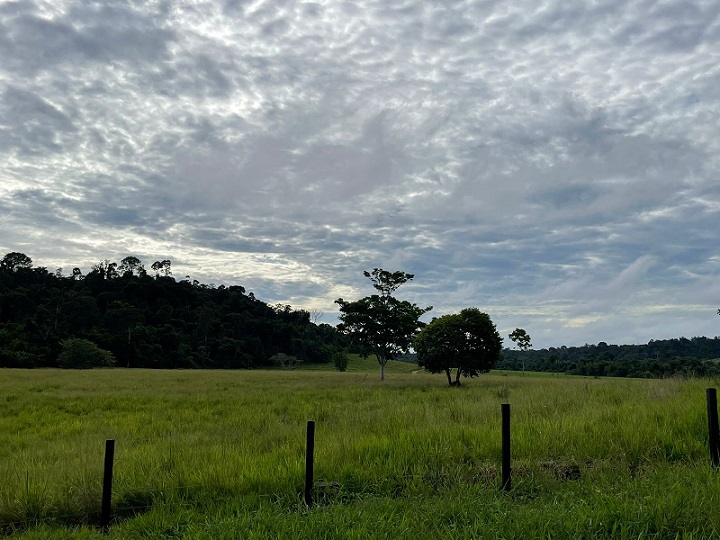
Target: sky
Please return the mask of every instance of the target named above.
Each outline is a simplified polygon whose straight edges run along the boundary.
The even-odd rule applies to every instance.
[[[314,311],[320,322],[337,323],[337,297],[353,300],[374,292],[362,271],[377,267],[414,273],[415,279],[398,290],[396,297],[434,308],[426,318],[475,307],[488,312],[503,336],[520,326],[532,336],[534,348],[604,342],[626,345],[664,338],[720,335],[720,73],[720,3],[715,0],[461,0],[328,0],[317,2],[278,0],[0,1],[0,255],[17,250],[30,256],[36,266],[87,269],[102,259],[172,260],[173,276],[218,285],[242,285],[262,300]]]

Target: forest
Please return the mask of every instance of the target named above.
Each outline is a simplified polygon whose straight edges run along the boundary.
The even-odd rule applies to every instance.
[[[350,340],[342,325],[316,324],[309,312],[280,304],[272,306],[258,299],[242,286],[208,285],[187,279],[177,280],[173,277],[171,260],[155,261],[148,271],[142,261],[132,255],[117,263],[102,259],[85,276],[78,267],[65,275],[60,268],[52,272],[44,267],[34,267],[31,257],[14,251],[0,259],[0,367],[93,367],[62,363],[63,347],[80,342],[109,353],[107,365],[122,367],[240,369],[274,366],[288,367],[296,363],[330,363],[343,351],[363,353],[362,348]],[[529,350],[503,349],[494,369],[564,373],[573,375],[657,378],[671,376],[720,376],[720,338],[683,338],[655,340],[643,345],[613,345],[602,342],[596,345]],[[414,362],[414,354],[398,358]]]
[[[614,345],[601,342],[596,345],[587,344],[577,347],[561,347],[527,351],[504,349],[503,358],[494,368],[517,371],[533,371],[563,373],[575,375],[625,377],[658,378],[673,376],[720,376],[720,338],[697,337],[689,338],[682,337],[668,340],[651,340],[648,344],[632,345]]]
[[[59,269],[52,273],[46,267],[33,267],[31,258],[21,253],[9,253],[0,262],[0,367],[58,367],[63,344],[77,339],[111,353],[114,365],[121,367],[167,368],[251,368],[272,365],[276,358],[293,358],[300,362],[317,363],[329,362],[335,352],[345,347],[343,336],[330,324],[313,324],[309,311],[291,309],[289,305],[268,305],[240,286],[209,286],[188,279],[176,280],[172,275],[171,262],[167,260],[154,262],[149,273],[137,257],[126,257],[119,264],[105,260],[98,263],[85,275],[76,267],[68,277]]]

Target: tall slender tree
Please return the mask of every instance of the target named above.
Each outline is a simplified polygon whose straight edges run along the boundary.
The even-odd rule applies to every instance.
[[[520,328],[516,328],[508,337],[515,343],[518,349],[522,351],[526,351],[532,347],[531,339],[528,333],[524,329]]]
[[[380,294],[371,295],[352,302],[341,299],[336,300],[341,312],[339,330],[349,335],[359,349],[362,357],[375,356],[381,368],[380,378],[384,381],[384,373],[387,362],[408,351],[415,337],[424,324],[419,319],[425,313],[431,310],[432,306],[422,308],[413,303],[396,299],[392,294],[402,285],[413,279],[415,275],[399,271],[391,272],[376,268],[371,272],[364,271],[364,275],[372,281],[374,287]]]

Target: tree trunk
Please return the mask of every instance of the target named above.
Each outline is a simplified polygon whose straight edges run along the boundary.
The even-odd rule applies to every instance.
[[[461,386],[460,380],[461,372],[461,368],[457,368],[456,375],[455,386]]]
[[[384,369],[387,362],[387,360],[386,356],[385,356],[379,352],[375,352],[374,354],[381,368],[381,380],[384,380]]]
[[[449,386],[453,386],[450,369],[449,368],[445,370],[446,372],[447,377],[449,385]]]

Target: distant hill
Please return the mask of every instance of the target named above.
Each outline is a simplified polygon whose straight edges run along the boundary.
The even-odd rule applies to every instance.
[[[68,275],[33,266],[30,258],[20,253],[6,254],[0,263],[0,367],[31,367],[56,366],[64,339],[82,338],[113,354],[118,366],[156,368],[249,368],[269,365],[276,352],[291,355],[304,362],[315,363],[330,362],[333,352],[345,346],[344,339],[331,325],[311,323],[309,312],[293,309],[288,305],[267,305],[241,286],[217,287],[186,279],[177,281],[172,275],[171,261],[155,261],[150,274],[139,259],[129,256],[119,263],[102,260],[85,276],[76,268]]]

